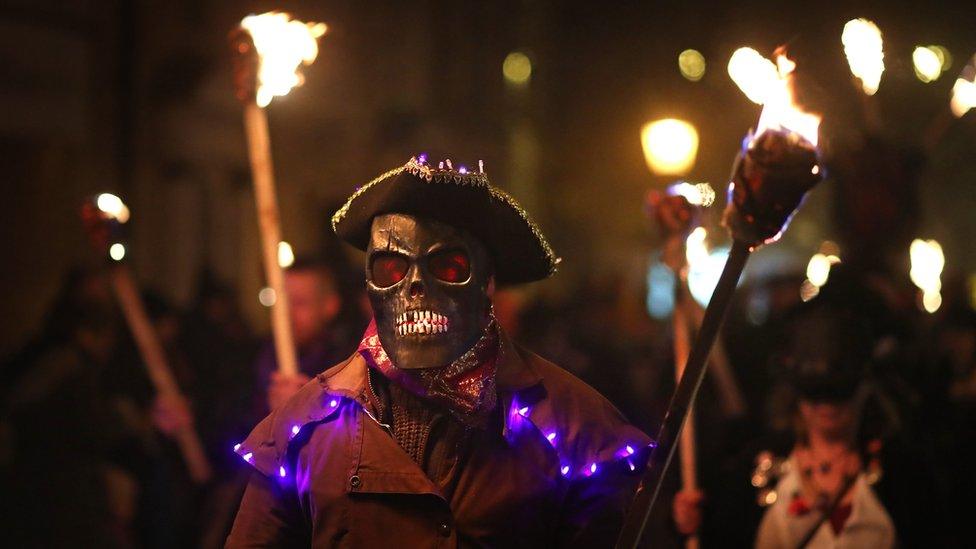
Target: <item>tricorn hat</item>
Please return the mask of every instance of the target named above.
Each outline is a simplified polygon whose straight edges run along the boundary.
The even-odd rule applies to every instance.
[[[331,225],[339,237],[361,250],[367,250],[373,218],[381,214],[398,213],[433,219],[467,231],[483,243],[492,257],[496,281],[500,286],[541,280],[553,274],[559,261],[540,230],[512,197],[491,185],[480,164],[477,172],[461,167],[455,170],[449,159],[436,167],[429,165],[424,155],[412,158],[404,165],[384,173],[357,190],[333,216]]]

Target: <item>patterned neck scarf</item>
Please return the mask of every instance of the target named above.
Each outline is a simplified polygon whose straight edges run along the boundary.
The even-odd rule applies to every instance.
[[[358,349],[368,365],[402,388],[423,399],[444,406],[461,422],[469,426],[483,427],[496,404],[495,376],[497,363],[501,353],[499,329],[493,315],[480,339],[466,352],[447,366],[413,370],[398,368],[394,365],[380,342],[374,318],[370,323],[365,332]]]

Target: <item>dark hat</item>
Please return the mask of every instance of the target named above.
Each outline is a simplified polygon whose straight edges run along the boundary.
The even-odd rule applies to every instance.
[[[545,279],[555,272],[558,260],[540,230],[512,197],[491,185],[482,168],[472,173],[462,166],[455,170],[449,159],[437,167],[429,166],[424,155],[412,158],[404,165],[381,175],[357,190],[332,218],[332,226],[339,237],[361,250],[367,250],[373,218],[382,214],[399,213],[432,219],[469,232],[483,243],[493,258],[496,282],[502,286]]]
[[[875,343],[863,314],[847,306],[824,302],[812,302],[801,305],[790,322],[790,332],[785,359],[790,380],[800,396],[808,400],[821,401],[843,401],[852,398],[861,384],[870,374]]]

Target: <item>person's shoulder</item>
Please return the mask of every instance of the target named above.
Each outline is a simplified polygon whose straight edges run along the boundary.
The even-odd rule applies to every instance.
[[[541,378],[539,394],[526,403],[531,419],[560,450],[562,454],[575,456],[573,461],[588,467],[605,462],[620,461],[625,464],[628,459],[637,466],[642,462],[641,457],[652,444],[650,437],[628,422],[621,412],[603,395],[568,371],[524,348],[516,346],[516,350],[525,364]]]
[[[582,413],[603,419],[614,423],[618,421],[626,422],[619,410],[605,397],[595,389],[572,373],[565,369],[531,351],[520,346],[516,346],[517,352],[530,369],[539,375],[545,388],[547,398],[552,399],[552,405],[567,413],[577,414]]]
[[[260,421],[244,441],[234,447],[234,451],[244,460],[266,475],[271,476],[278,470],[289,446],[299,433],[314,425],[326,423],[333,419],[340,408],[344,397],[356,398],[352,391],[338,390],[331,390],[330,382],[349,374],[350,370],[355,368],[357,355],[353,355],[345,360],[327,369],[312,379],[282,405]]]

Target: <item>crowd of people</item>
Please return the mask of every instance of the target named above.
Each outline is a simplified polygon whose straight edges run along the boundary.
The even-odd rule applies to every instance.
[[[896,537],[904,546],[951,546],[964,540],[976,447],[976,315],[961,293],[947,289],[945,303],[935,315],[919,310],[915,289],[902,277],[842,265],[836,266],[819,295],[805,303],[800,299],[800,273],[749,284],[739,294],[722,339],[745,408],[723,406],[723,385],[706,382],[696,412],[699,484],[695,490],[682,489],[673,470],[667,509],[647,537],[657,545],[677,545],[694,534],[707,546],[798,546],[815,538],[844,539],[857,546],[888,546]],[[145,547],[221,546],[230,528],[250,471],[230,449],[261,419],[322,370],[354,353],[369,315],[359,270],[332,253],[326,258],[299,258],[285,274],[301,374],[289,378],[277,372],[273,342],[257,336],[242,318],[235,291],[204,275],[192,308],[180,311],[155,294],[145,294],[146,306],[187,399],[181,402],[155,397],[102,270],[79,269],[69,273],[35,338],[3,362],[0,392],[0,468],[5,494],[0,515],[19,546]],[[613,281],[593,279],[562,301],[499,292],[495,300],[498,323],[518,341],[566,368],[607,396],[635,425],[654,436],[674,387],[671,324],[640,313],[643,295]],[[187,474],[172,434],[189,422],[197,428],[216,474],[206,485],[195,484]],[[758,293],[767,293],[772,307],[759,319],[747,310]]]

